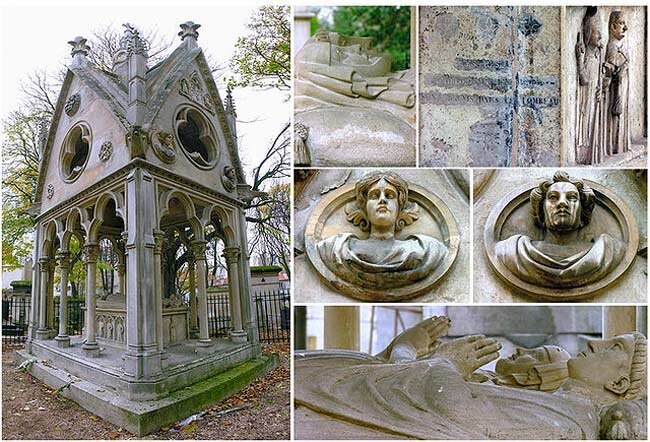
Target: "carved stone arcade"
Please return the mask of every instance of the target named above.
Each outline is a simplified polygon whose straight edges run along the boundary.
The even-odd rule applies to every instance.
[[[250,274],[244,213],[245,201],[251,198],[238,155],[232,99],[225,110],[202,52],[197,45],[198,25],[191,22],[182,24],[181,46],[159,65],[147,69],[147,48],[134,26],[126,25],[115,70],[122,87],[116,87],[114,77],[94,67],[87,57],[90,49],[82,37],[71,40],[73,60],[67,72],[43,153],[34,212],[37,216],[32,303],[27,352],[75,375],[110,385],[131,401],[155,399],[261,354],[250,293]],[[233,327],[229,338],[210,338],[207,306],[206,231],[210,227],[225,245]],[[67,336],[67,308],[71,242],[74,237],[83,250],[86,273],[85,292],[85,324],[83,336]],[[162,250],[176,233],[188,250],[189,295],[163,297]],[[116,291],[99,297],[97,283],[99,243],[108,239],[116,256]],[[54,331],[54,296],[55,264],[60,275],[61,299],[59,329]],[[193,138],[194,128],[198,128],[201,136]],[[64,154],[65,164],[55,161]]]

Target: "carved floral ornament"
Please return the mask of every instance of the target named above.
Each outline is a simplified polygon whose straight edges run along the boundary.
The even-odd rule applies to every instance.
[[[311,213],[305,227],[305,245],[308,257],[316,270],[327,284],[341,293],[366,301],[398,301],[407,299],[429,292],[447,274],[456,258],[460,241],[458,226],[451,212],[440,198],[421,187],[407,182],[394,172],[370,172],[354,184],[345,185],[324,197]]]
[[[99,153],[99,157],[102,162],[106,162],[107,161],[112,157],[113,147],[113,146],[111,141],[106,141],[101,145]]]
[[[193,71],[189,76],[182,78],[179,82],[179,93],[202,107],[213,115],[215,114],[215,106],[209,93],[205,89],[197,71]]]
[[[549,179],[524,185],[503,197],[493,208],[486,222],[484,233],[484,242],[488,260],[498,276],[516,290],[545,300],[572,301],[589,297],[615,283],[633,263],[638,248],[639,238],[636,220],[627,204],[608,188],[597,183],[572,177],[564,172],[557,172]]]

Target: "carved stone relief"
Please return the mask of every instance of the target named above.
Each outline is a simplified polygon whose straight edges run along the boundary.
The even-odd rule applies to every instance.
[[[309,152],[309,148],[307,146],[307,141],[309,134],[309,128],[300,122],[296,122],[294,125],[294,164],[297,166],[311,166],[311,156]]]
[[[481,373],[480,368],[499,358],[500,342],[478,334],[442,341],[450,322],[446,317],[432,317],[417,324],[395,337],[382,352],[375,355],[348,350],[320,350],[295,353],[295,430],[297,439],[384,439],[396,437],[429,440],[454,439],[458,440],[487,439],[646,439],[647,354],[645,336],[635,332],[590,341],[587,349],[572,357],[561,347],[547,346],[518,352],[507,359],[500,359],[496,365],[518,377],[515,388],[492,382],[475,382],[474,378]],[[519,376],[526,369],[526,376]]]
[[[503,197],[490,213],[484,231],[484,243],[489,263],[500,278],[518,291],[544,299],[566,301],[580,299],[593,295],[615,282],[633,262],[638,248],[639,235],[635,218],[628,206],[612,191],[606,187],[591,181],[571,178],[566,172],[556,172],[550,179],[520,187]]]
[[[182,78],[179,82],[179,93],[202,107],[213,115],[215,114],[215,106],[209,93],[204,88],[197,71],[193,71],[188,77]]]
[[[99,157],[102,162],[106,162],[107,161],[111,158],[113,150],[113,146],[111,141],[105,141],[101,146],[100,148]]]
[[[126,331],[125,326],[125,313],[120,313],[116,312],[114,313],[99,313],[96,315],[97,333],[97,338],[104,339],[121,343],[125,343],[125,335]]]
[[[176,148],[173,135],[168,132],[159,130],[153,133],[151,141],[154,152],[159,159],[167,163],[173,163],[176,159]]]
[[[395,301],[411,298],[429,290],[447,274],[456,258],[460,241],[457,223],[449,210],[437,196],[414,184],[408,183],[394,172],[370,172],[354,184],[348,184],[326,194],[310,215],[305,228],[305,249],[312,264],[325,282],[339,292],[359,299],[375,301]]]
[[[53,184],[49,183],[46,189],[47,198],[49,199],[51,199],[53,198],[55,189]]]
[[[237,182],[236,172],[233,166],[224,166],[221,176],[221,180],[222,184],[227,191],[232,192],[235,190]]]
[[[320,166],[415,166],[415,103],[414,70],[393,72],[390,55],[373,48],[371,38],[345,36],[335,32],[329,32],[321,29],[305,43],[295,56],[296,73],[294,106],[296,113],[296,164]],[[302,129],[309,127],[309,132]]]
[[[79,94],[72,94],[66,101],[64,105],[64,108],[65,112],[68,116],[72,116],[75,115],[78,110],[80,106],[80,104],[81,98]]]

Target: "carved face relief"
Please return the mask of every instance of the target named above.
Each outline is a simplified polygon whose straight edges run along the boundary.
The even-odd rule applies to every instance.
[[[566,350],[554,345],[546,345],[530,349],[526,349],[518,347],[512,355],[498,360],[495,369],[498,376],[495,381],[498,385],[504,385],[529,389],[534,389],[547,391],[556,390],[568,377],[567,362],[571,356]]]
[[[580,225],[580,196],[579,191],[574,184],[567,182],[558,182],[551,185],[548,189],[544,202],[544,218],[546,229],[561,231],[578,229]]]
[[[610,35],[614,38],[618,40],[622,40],[625,36],[628,29],[624,18],[621,12],[619,11],[610,21],[609,32],[610,30]]]
[[[305,244],[308,256],[323,280],[339,292],[364,300],[400,300],[410,298],[429,291],[448,271],[456,257],[459,241],[457,225],[452,215],[440,199],[421,188],[409,183],[393,172],[371,172],[354,183],[336,189],[327,194],[311,214],[305,232]]]
[[[622,395],[630,387],[630,377],[635,347],[635,339],[633,334],[626,334],[607,339],[588,341],[587,349],[579,353],[576,357],[569,360],[568,364],[569,374],[571,378],[582,382],[592,387],[600,390],[605,389]]]
[[[397,200],[398,194],[397,189],[382,178],[369,189],[367,202],[366,211],[371,227],[371,232],[373,227],[378,228],[385,229],[389,228],[394,230],[395,225],[397,218],[399,209]]]
[[[152,136],[152,145],[154,152],[158,158],[167,163],[173,163],[176,159],[176,149],[173,136],[171,133],[163,131],[155,131]]]
[[[226,190],[230,192],[234,191],[237,183],[236,174],[234,167],[228,166],[224,166],[222,173],[221,180],[222,184]]]
[[[492,209],[485,226],[484,241],[488,259],[496,273],[503,281],[519,290],[545,299],[564,300],[583,298],[611,284],[619,278],[633,262],[638,245],[638,232],[634,216],[624,202],[608,189],[595,183],[571,177],[563,172],[556,172],[551,179],[529,185],[525,185],[507,195]]]

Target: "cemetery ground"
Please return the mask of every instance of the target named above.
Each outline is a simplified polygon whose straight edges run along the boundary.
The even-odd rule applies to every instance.
[[[280,358],[277,367],[265,376],[256,380],[235,395],[204,410],[203,416],[181,428],[178,424],[149,435],[142,439],[290,439],[290,352],[288,343],[276,344],[263,344],[263,351],[267,353],[278,353]],[[138,437],[101,419],[69,400],[59,396],[51,389],[27,373],[18,370],[15,361],[15,348],[3,346],[2,357],[2,439],[139,439]]]

